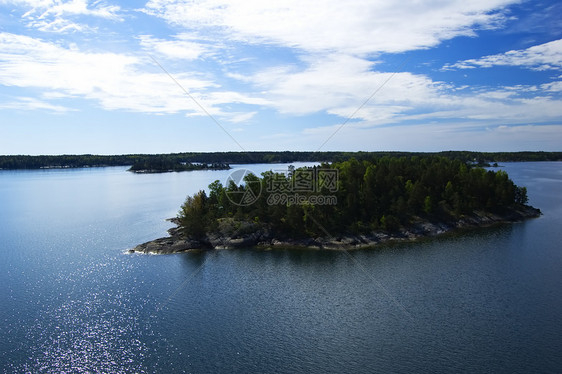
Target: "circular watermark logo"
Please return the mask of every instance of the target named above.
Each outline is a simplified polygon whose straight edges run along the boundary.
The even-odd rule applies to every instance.
[[[247,169],[236,169],[230,173],[226,181],[225,185],[228,189],[232,181],[238,188],[238,190],[227,190],[226,194],[228,198],[233,204],[241,206],[249,206],[256,202],[261,194],[262,187],[260,179],[252,180],[248,180],[245,178],[249,175],[255,175],[253,172]]]

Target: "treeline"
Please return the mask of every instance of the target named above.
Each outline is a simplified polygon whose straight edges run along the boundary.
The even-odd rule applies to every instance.
[[[144,165],[161,163],[163,164],[178,165],[191,163],[210,164],[239,164],[262,163],[319,162],[340,162],[354,158],[361,161],[390,156],[394,157],[433,156],[437,155],[457,160],[483,165],[493,162],[518,161],[562,161],[562,152],[492,152],[449,151],[433,153],[399,152],[307,152],[285,151],[278,152],[194,152],[167,154],[141,154],[108,156],[104,155],[89,155],[31,156],[18,155],[14,156],[0,156],[0,169],[72,168],[87,167]]]
[[[69,168],[90,167],[113,166],[121,166],[132,165],[137,158],[131,155],[110,156],[100,155],[82,155],[32,156],[19,155],[15,156],[0,156],[0,169],[29,169],[52,168]]]
[[[31,156],[22,155],[10,156],[0,156],[0,169],[28,169],[51,168],[69,168],[115,166],[133,166],[133,169],[162,169],[169,167],[175,170],[179,170],[181,164],[238,164],[261,163],[287,163],[300,161],[305,162],[314,162],[323,161],[328,162],[339,161],[354,157],[361,159],[370,153],[366,152],[300,152],[286,151],[281,152],[195,152],[164,154],[140,154],[108,156],[104,155],[89,155]]]
[[[271,230],[279,236],[304,237],[327,236],[325,234],[366,233],[378,230],[393,231],[418,219],[442,221],[455,220],[461,216],[479,210],[497,212],[527,203],[527,188],[516,186],[504,171],[487,171],[470,163],[441,156],[426,156],[373,157],[369,160],[352,159],[282,174],[267,172],[260,177],[251,174],[244,176],[244,183],[237,185],[232,181],[225,187],[217,180],[209,186],[209,195],[204,190],[187,198],[178,215],[180,226],[188,236],[201,237],[216,230],[225,219],[242,224],[253,223],[254,227]],[[293,199],[296,195],[302,196],[301,200]],[[315,183],[310,189],[309,180]]]
[[[562,161],[562,152],[527,151],[515,152],[482,152],[460,151],[443,151],[436,154],[455,159],[458,159],[464,161],[471,161],[477,164],[484,165],[494,162],[527,162],[550,161]]]

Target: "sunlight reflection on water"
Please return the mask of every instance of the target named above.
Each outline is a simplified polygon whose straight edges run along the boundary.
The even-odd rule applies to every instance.
[[[153,335],[148,323],[139,323],[140,316],[138,303],[133,304],[128,300],[123,300],[119,297],[113,298],[106,294],[92,293],[87,298],[71,299],[53,309],[46,309],[29,329],[27,338],[33,345],[31,349],[34,353],[29,362],[22,367],[23,371],[58,372],[96,372],[117,373],[132,372],[143,373],[148,371],[144,363],[144,358],[150,348],[142,340]],[[135,305],[135,310],[130,306]]]

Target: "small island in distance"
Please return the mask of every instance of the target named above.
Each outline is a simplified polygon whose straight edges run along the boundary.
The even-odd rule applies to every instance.
[[[209,187],[209,193],[202,191],[187,198],[176,218],[171,219],[177,226],[169,230],[170,236],[138,245],[131,252],[162,254],[211,249],[292,247],[322,249],[345,249],[368,248],[384,242],[413,240],[433,236],[460,229],[487,226],[498,223],[513,222],[540,216],[540,210],[529,206],[526,188],[515,185],[504,171],[487,170],[479,166],[484,160],[465,160],[457,154],[404,154],[363,153],[361,158],[352,157],[338,162],[324,163],[315,167],[290,170],[286,173],[265,172],[261,177],[248,173],[237,183],[231,179],[226,187],[216,180]]]
[[[230,169],[230,165],[226,163],[202,163],[182,162],[175,160],[170,160],[155,158],[136,162],[127,170],[136,173],[157,173],[176,172],[202,170],[226,170]]]

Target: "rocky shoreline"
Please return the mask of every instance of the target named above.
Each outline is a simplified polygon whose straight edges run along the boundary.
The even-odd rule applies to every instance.
[[[322,250],[346,250],[370,248],[383,243],[394,241],[412,241],[444,234],[458,230],[490,226],[498,224],[518,222],[526,219],[539,217],[541,214],[540,210],[530,206],[520,206],[499,214],[487,212],[477,211],[470,215],[463,216],[456,221],[440,222],[432,222],[419,218],[410,225],[392,233],[379,231],[364,235],[340,235],[333,237],[325,237],[298,239],[284,238],[276,236],[270,231],[251,223],[245,223],[245,230],[234,231],[221,229],[207,235],[204,239],[197,240],[185,237],[177,226],[168,230],[169,236],[153,240],[139,245],[129,250],[130,253],[158,254],[168,254],[217,249],[256,248],[304,248]],[[177,225],[177,219],[173,218],[169,220]],[[236,224],[240,226],[240,221]]]

